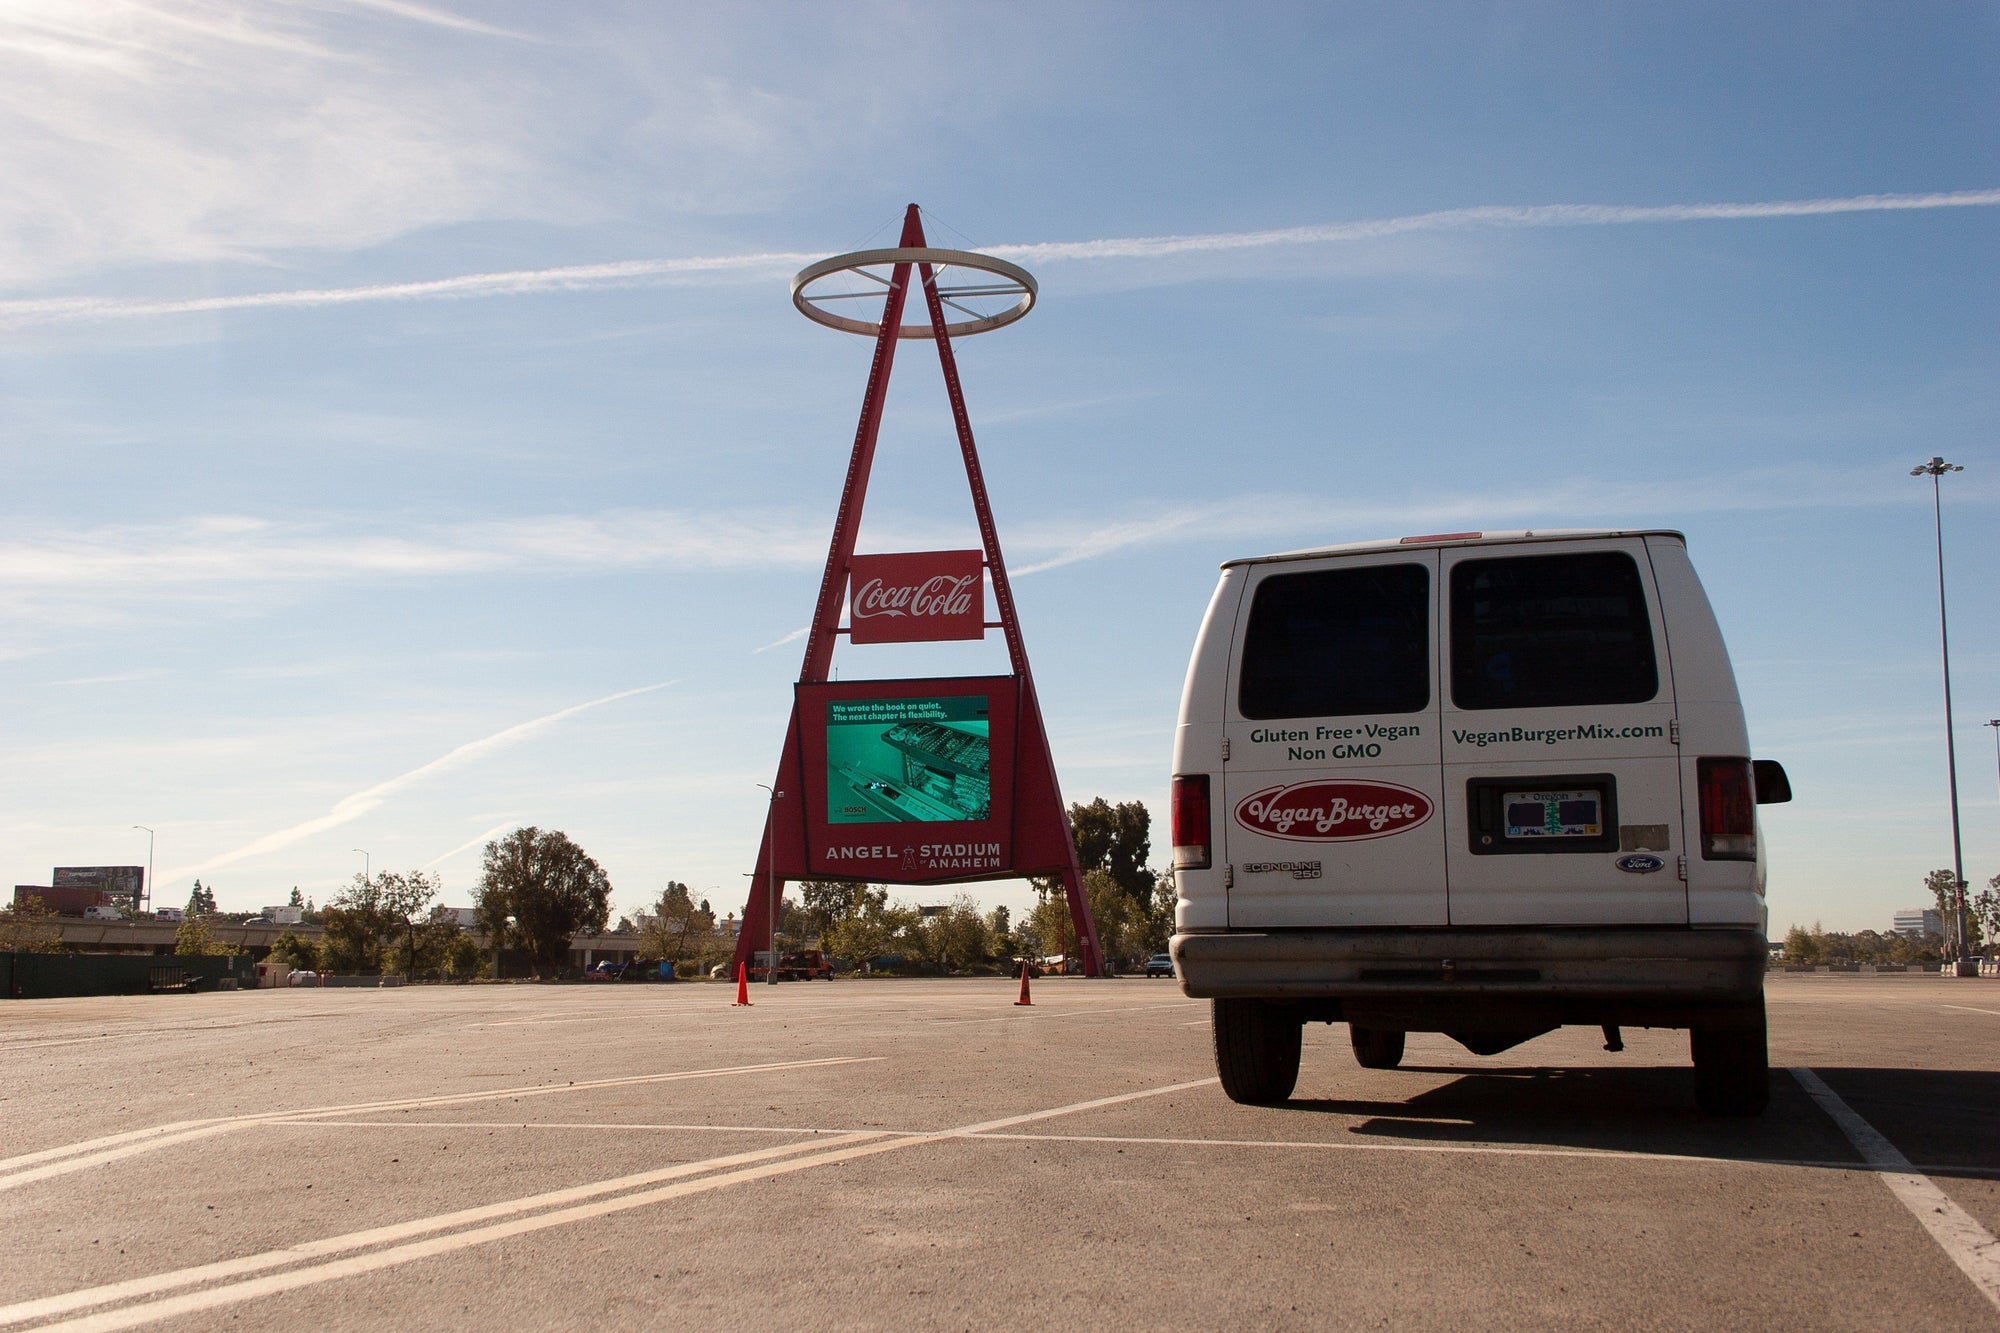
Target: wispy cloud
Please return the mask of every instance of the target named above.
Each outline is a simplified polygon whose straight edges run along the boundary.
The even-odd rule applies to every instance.
[[[406,0],[374,0],[352,7],[306,2],[244,5],[155,0],[86,4],[20,0],[0,7],[0,278],[41,282],[50,273],[147,262],[265,261],[274,253],[305,247],[352,247],[471,217],[522,216],[530,198],[546,217],[576,206],[541,167],[542,119],[505,74],[523,42],[492,50],[502,30]],[[464,60],[466,43],[485,45],[489,59]]]
[[[1488,205],[1350,222],[1254,231],[991,245],[982,250],[1004,258],[1042,263],[1158,260],[1183,256],[1360,242],[1428,232],[1590,227],[1817,217],[1846,214],[2000,206],[2000,189],[1976,190],[1753,202],[1650,205],[1557,204],[1516,206]],[[763,278],[801,266],[821,256],[803,251],[637,260],[464,275],[420,281],[226,295],[177,300],[81,296],[0,301],[0,323],[15,325],[139,318],[219,311],[304,308],[365,302],[451,299],[610,289],[709,278]]]
[[[826,558],[823,514],[621,510],[400,529],[395,535],[355,531],[350,519],[278,520],[216,515],[162,524],[16,533],[0,543],[0,610],[28,617],[61,613],[67,622],[95,615],[109,623],[160,598],[239,597],[254,590],[315,583],[469,577],[506,573],[583,576],[631,569],[750,570],[817,568]],[[1242,494],[1200,504],[1135,502],[1113,516],[1098,511],[1024,519],[1010,527],[1011,573],[1024,577],[1118,552],[1190,540],[1284,539],[1347,532],[1359,537],[1464,526],[1538,526],[1560,521],[1649,522],[1687,514],[1916,503],[1915,493],[1884,492],[1867,475],[1830,471],[1688,479],[1678,484],[1576,480],[1563,487],[1433,493],[1419,502],[1397,489],[1344,495]],[[884,549],[924,549],[938,534],[886,514],[875,532]],[[769,652],[804,637],[800,628],[753,651]]]
[[[399,790],[522,741],[583,712],[632,697],[667,688],[677,682],[666,681],[614,693],[506,727],[487,736],[466,743],[429,762],[341,799],[326,813],[263,836],[230,851],[166,873],[168,879],[207,872],[255,856],[272,852],[358,819],[381,806]]]
[[[642,568],[666,565],[692,568],[787,567],[824,560],[825,540],[818,521],[761,512],[696,514],[649,510],[583,515],[560,515],[431,527],[392,535],[355,533],[344,522],[284,522],[239,516],[209,516],[172,524],[115,526],[0,541],[0,585],[12,594],[98,587],[121,590],[264,584],[338,578],[450,576],[517,570]]]

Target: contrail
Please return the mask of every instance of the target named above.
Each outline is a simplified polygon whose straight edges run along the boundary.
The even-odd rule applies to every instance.
[[[422,869],[430,869],[471,848],[482,846],[502,833],[521,826],[519,820],[510,819],[496,825],[484,832],[425,863]]]
[[[0,321],[18,324],[84,321],[255,309],[312,307],[383,301],[476,297],[628,287],[702,275],[738,273],[785,273],[823,256],[800,253],[761,254],[633,261],[468,275],[432,280],[338,288],[308,289],[174,300],[136,300],[94,297],[66,297],[0,301]]]
[[[992,246],[986,251],[1001,257],[1058,260],[1167,257],[1175,255],[1366,240],[1425,231],[1567,227],[1822,216],[1836,214],[2000,205],[2000,188],[1946,193],[1880,194],[1807,200],[1643,206],[1571,204],[1527,206],[1489,205],[1354,222],[1249,232]]]
[[[232,851],[168,873],[170,878],[202,873],[254,856],[283,848],[313,835],[345,824],[378,808],[390,794],[419,780],[513,744],[551,726],[590,709],[671,686],[678,682],[668,681],[622,691],[553,712],[466,743],[429,762],[342,799],[326,814],[266,835]]]
[[[1460,230],[1601,226],[1785,218],[2000,205],[2000,188],[1975,190],[1739,203],[1702,203],[1647,206],[1579,204],[1477,206],[1378,219],[1258,231],[994,245],[984,251],[1005,258],[1048,262],[1163,258],[1183,255],[1362,241],[1415,233]],[[21,325],[120,319],[222,311],[312,307],[382,301],[465,298],[621,288],[711,277],[759,277],[787,273],[824,256],[803,252],[769,253],[628,261],[468,275],[424,281],[167,300],[145,300],[84,296],[0,301],[0,324]]]
[[[803,638],[809,633],[809,627],[801,627],[788,633],[782,637],[758,648],[751,650],[751,655],[758,655],[775,649]]]

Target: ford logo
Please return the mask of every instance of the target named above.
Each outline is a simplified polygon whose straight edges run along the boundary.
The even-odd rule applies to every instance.
[[[1248,829],[1282,839],[1313,842],[1356,841],[1394,835],[1422,825],[1433,815],[1433,803],[1423,792],[1387,783],[1344,780],[1318,780],[1266,788],[1244,799],[1235,808],[1235,820]]]
[[[1663,869],[1665,862],[1661,857],[1649,854],[1631,854],[1619,858],[1615,864],[1622,871],[1639,874],[1653,873]]]

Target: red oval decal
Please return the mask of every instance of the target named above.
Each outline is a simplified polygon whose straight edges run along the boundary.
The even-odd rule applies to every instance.
[[[1387,783],[1340,780],[1318,780],[1267,788],[1246,798],[1235,807],[1235,819],[1240,825],[1266,835],[1289,840],[1318,842],[1363,840],[1394,835],[1426,823],[1433,813],[1433,802],[1419,791]]]

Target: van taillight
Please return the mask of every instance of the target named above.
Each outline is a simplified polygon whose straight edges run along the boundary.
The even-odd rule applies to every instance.
[[[1702,855],[1707,860],[1755,860],[1756,851],[1754,787],[1751,761],[1746,758],[1699,758],[1697,764]]]
[[[1211,827],[1209,805],[1210,778],[1207,774],[1174,776],[1172,787],[1171,822],[1173,849],[1173,866],[1177,869],[1205,869],[1211,866]]]

